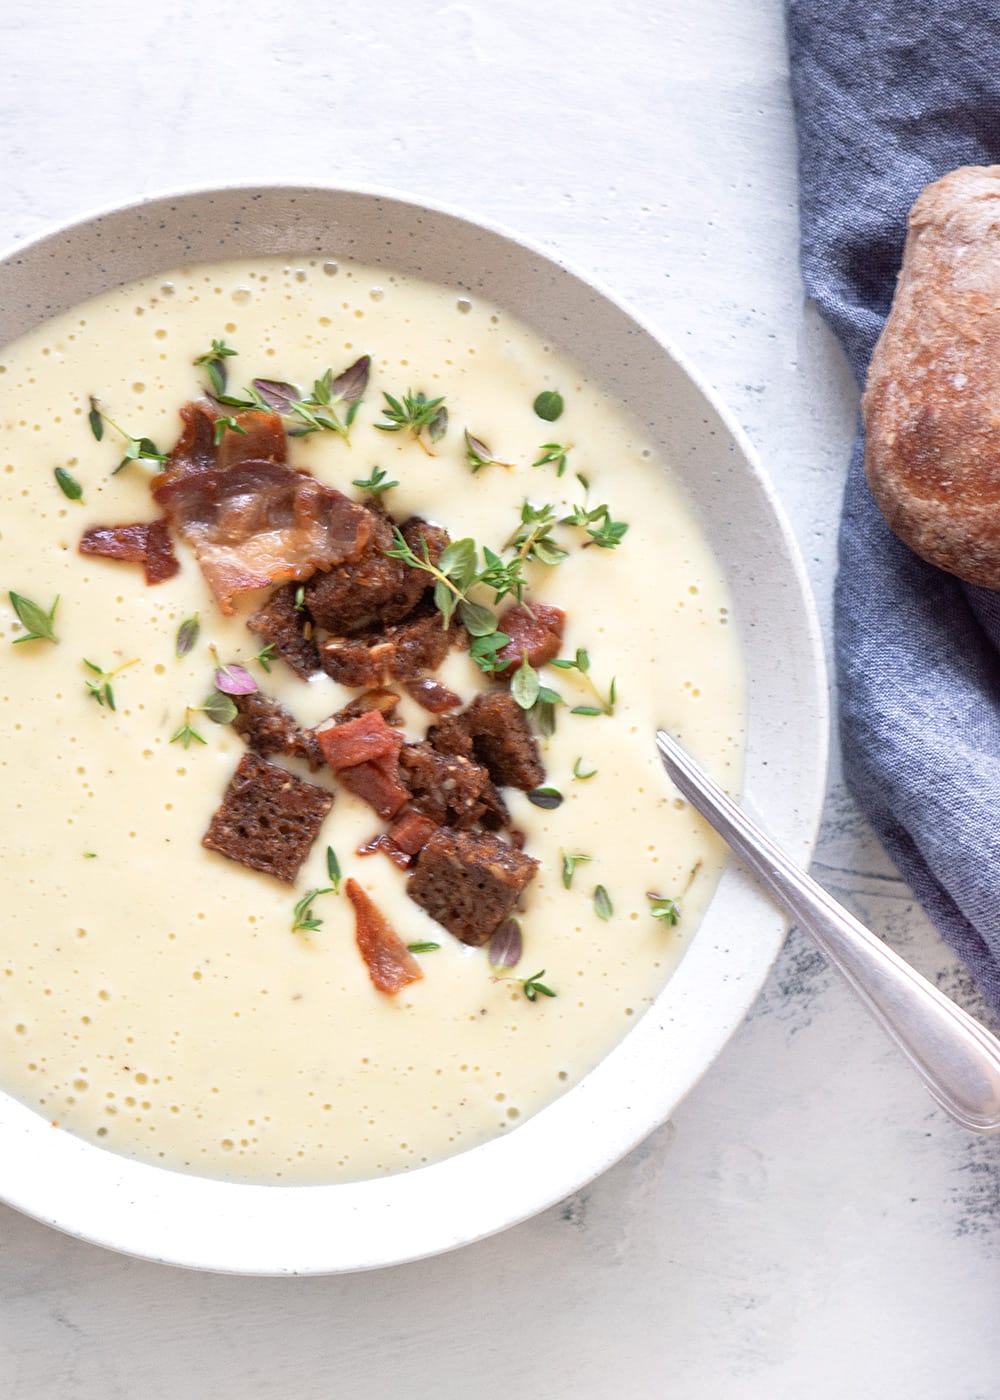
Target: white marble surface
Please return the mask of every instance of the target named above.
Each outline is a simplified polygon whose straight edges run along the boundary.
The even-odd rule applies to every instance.
[[[461,1253],[375,1275],[293,1281],[231,1279],[169,1270],[103,1253],[0,1208],[0,1391],[6,1400],[386,1397],[685,1400],[994,1400],[1000,1390],[1000,1330],[995,1325],[1000,1217],[998,1150],[946,1122],[821,960],[794,934],[751,1018],[673,1121],[590,1189],[536,1220]],[[478,210],[561,252],[639,307],[693,358],[734,408],[780,487],[828,617],[839,498],[857,399],[835,345],[803,301],[796,265],[796,178],[781,11],[778,0],[547,0],[374,0],[369,6],[276,8],[254,0],[202,4],[0,0],[1,245],[135,193],[209,182],[280,176],[388,186]],[[843,790],[835,764],[817,871],[839,896],[923,969],[976,1009],[976,994],[927,925]]]

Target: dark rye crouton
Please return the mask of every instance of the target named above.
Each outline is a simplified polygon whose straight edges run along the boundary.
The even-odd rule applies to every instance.
[[[428,730],[428,740],[437,752],[471,758],[483,765],[497,786],[513,786],[527,791],[541,785],[545,775],[536,740],[529,727],[526,714],[507,690],[478,695],[469,707],[459,715],[446,717]]]
[[[445,829],[436,832],[421,850],[415,870],[408,877],[407,892],[430,916],[463,942],[475,946],[485,944],[502,921],[510,915],[524,889],[536,873],[539,863],[491,834],[462,832]]]
[[[214,815],[202,842],[205,847],[241,864],[289,884],[293,883],[334,801],[333,793],[298,778],[252,753],[246,753],[230,781],[221,805]]]
[[[319,652],[311,633],[312,623],[307,613],[295,606],[296,596],[300,585],[290,584],[277,589],[262,608],[248,619],[247,628],[274,648],[277,655],[301,677],[305,679],[320,670]]]
[[[412,795],[413,806],[437,825],[468,829],[480,824],[494,830],[506,824],[507,813],[485,769],[467,757],[439,754],[426,742],[403,745],[399,760],[402,779]]]
[[[358,559],[316,575],[306,584],[306,605],[316,624],[338,637],[346,637],[383,628],[403,620],[412,612],[433,582],[431,575],[385,553],[394,543],[392,519],[378,511],[371,511],[372,529],[369,541]],[[422,559],[425,542],[430,561],[435,564],[450,538],[445,531],[413,517],[402,525],[401,532],[411,549]]]
[[[238,711],[231,726],[245,741],[250,749],[264,758],[280,754],[304,759],[313,770],[319,768],[323,761],[315,735],[312,731],[303,731],[288,711],[277,701],[259,691],[248,694],[230,696]]]
[[[334,681],[350,687],[379,685],[385,679],[409,680],[440,666],[452,645],[458,642],[464,631],[454,619],[448,628],[443,627],[441,614],[430,604],[422,604],[412,616],[381,631],[355,638],[327,639],[320,647],[321,666]]]

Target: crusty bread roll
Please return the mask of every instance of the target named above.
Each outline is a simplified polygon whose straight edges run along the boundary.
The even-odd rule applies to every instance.
[[[912,207],[903,263],[891,312],[872,358],[863,405],[867,436],[865,463],[870,490],[893,531],[925,559],[971,583],[1000,589],[1000,166],[959,168],[926,188]]]

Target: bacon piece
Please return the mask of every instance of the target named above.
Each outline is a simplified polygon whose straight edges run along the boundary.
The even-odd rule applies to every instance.
[[[437,829],[436,823],[419,811],[411,810],[402,814],[394,823],[388,832],[388,839],[397,847],[409,856],[417,855]]]
[[[356,925],[356,938],[359,949],[375,988],[389,995],[395,995],[405,986],[422,978],[423,974],[419,965],[381,912],[367,894],[353,878],[348,878],[344,889],[354,908]]]
[[[520,665],[525,653],[531,666],[538,667],[557,656],[561,646],[565,617],[564,611],[554,606],[540,603],[532,603],[530,609],[524,605],[513,605],[499,615],[497,629],[510,636],[510,641],[497,654],[499,659],[507,663],[498,674],[509,675]]]
[[[96,526],[85,531],[78,548],[80,553],[112,559],[143,564],[147,585],[154,585],[175,576],[179,571],[180,566],[173,552],[166,520],[161,517],[153,521],[112,527]]]
[[[343,786],[370,805],[384,819],[388,820],[394,817],[409,799],[410,795],[399,779],[397,761],[395,757],[363,763],[342,771],[337,775]]]
[[[369,804],[382,818],[389,819],[395,816],[411,795],[401,782],[399,774],[399,755],[403,742],[402,732],[387,725],[381,711],[373,710],[360,716],[320,732],[316,736],[325,760],[336,773],[343,786]]]
[[[382,851],[392,863],[401,869],[408,869],[412,863],[412,856],[401,849],[391,840],[389,836],[383,833],[375,836],[357,848],[356,855],[363,857]]]
[[[398,754],[402,741],[401,735],[387,725],[381,711],[375,709],[318,733],[317,737],[324,759],[336,773],[360,764]]]
[[[255,411],[237,415],[236,421],[246,432],[227,431],[217,449],[207,441],[214,420],[210,406],[194,402],[182,410],[184,429],[165,471],[154,480],[151,490],[172,524],[194,552],[223,614],[233,613],[232,595],[290,579],[301,580],[357,556],[367,542],[371,528],[371,513],[304,472],[295,471],[285,463],[285,434],[279,415]]]
[[[460,697],[433,677],[425,676],[404,683],[404,688],[413,700],[432,713],[442,713],[459,708],[462,702]]]

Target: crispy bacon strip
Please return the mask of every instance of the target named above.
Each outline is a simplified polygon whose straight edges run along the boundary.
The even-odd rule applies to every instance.
[[[377,835],[358,847],[356,851],[357,855],[363,857],[382,851],[392,863],[401,869],[408,869],[412,863],[412,857],[397,846],[385,833]]]
[[[354,908],[356,924],[356,940],[372,981],[377,989],[389,995],[395,995],[405,986],[424,977],[420,967],[379,909],[353,878],[347,878],[345,891]]]
[[[152,491],[171,524],[193,550],[224,615],[233,613],[233,595],[290,579],[301,580],[358,556],[371,532],[371,513],[304,472],[292,470],[285,461],[285,433],[279,415],[255,411],[237,414],[235,421],[245,432],[226,431],[217,449],[214,444],[214,412],[207,404],[191,403],[181,410],[184,428],[166,470],[152,482]]]
[[[162,517],[152,521],[112,527],[98,526],[92,527],[85,532],[78,547],[81,553],[112,559],[143,564],[147,585],[154,585],[175,576],[179,571],[180,566],[173,552],[166,520]]]
[[[498,629],[510,636],[510,641],[497,654],[499,659],[507,663],[499,674],[508,675],[521,664],[525,653],[531,666],[538,667],[557,656],[561,646],[565,615],[558,607],[541,603],[532,603],[530,609],[523,605],[514,605],[506,609],[498,618]]]
[[[402,741],[401,734],[387,725],[380,710],[374,709],[318,733],[317,737],[324,759],[336,773],[365,762],[398,754]]]
[[[317,739],[324,758],[346,788],[365,801],[383,818],[390,819],[396,815],[411,795],[402,784],[399,774],[399,755],[403,742],[402,733],[386,724],[381,712],[375,710],[318,733]]]
[[[394,823],[387,835],[394,845],[409,856],[414,856],[420,851],[437,829],[436,823],[419,811],[413,810],[402,814]]]

